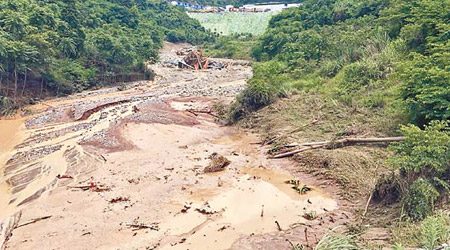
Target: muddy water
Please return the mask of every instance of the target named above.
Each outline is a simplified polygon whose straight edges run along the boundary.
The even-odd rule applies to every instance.
[[[212,209],[221,215],[216,218],[212,215],[209,220],[205,217],[201,223],[195,223],[199,216],[196,211],[176,216],[168,221],[161,224],[162,229],[166,229],[171,233],[184,235],[188,239],[182,244],[175,245],[167,244],[161,249],[229,249],[236,240],[242,237],[278,231],[277,221],[282,229],[289,229],[293,223],[307,222],[303,215],[308,212],[318,215],[337,208],[336,202],[317,191],[302,197],[297,193],[289,192],[289,195],[270,183],[251,175],[243,175],[234,182],[231,189],[215,196],[208,203]],[[264,174],[282,178],[286,174],[271,171]],[[202,203],[195,203],[193,207],[202,207]],[[285,186],[284,190],[289,190]],[[184,225],[181,229],[179,225]],[[196,228],[195,233],[191,233]]]
[[[12,151],[15,145],[25,138],[24,129],[25,125],[24,124],[25,119],[20,117],[15,117],[10,119],[1,119],[0,122],[0,212],[0,220],[1,222],[3,212],[5,212],[7,208],[7,204],[9,203],[10,196],[9,187],[7,183],[3,180],[3,167],[6,163],[8,159],[12,156]]]

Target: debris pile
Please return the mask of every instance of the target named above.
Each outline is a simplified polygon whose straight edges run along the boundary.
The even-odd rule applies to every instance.
[[[185,56],[181,62],[179,62],[179,68],[183,68],[187,67],[188,68],[197,70],[202,69],[207,69],[209,64],[210,60],[208,57],[204,57],[202,51],[200,50],[195,51],[191,51]]]
[[[175,51],[173,56],[164,60],[162,60],[159,64],[165,67],[173,68],[177,67],[183,69],[199,70],[212,69],[223,69],[231,67],[231,62],[227,62],[214,59],[214,60],[210,58],[203,55],[203,51],[195,48],[187,48]],[[245,66],[249,65],[247,63]]]

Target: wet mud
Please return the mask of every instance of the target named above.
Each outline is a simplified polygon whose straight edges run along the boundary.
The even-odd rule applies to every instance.
[[[251,75],[251,68],[238,65],[225,70],[210,70],[198,72],[152,65],[153,69],[159,74],[154,81],[128,84],[124,92],[111,88],[81,93],[73,96],[48,101],[30,108],[32,115],[19,118],[8,124],[1,122],[2,139],[0,197],[0,244],[6,249],[70,249],[117,249],[288,249],[287,239],[311,243],[330,227],[349,216],[341,210],[344,204],[334,198],[333,188],[311,177],[294,171],[289,161],[273,161],[266,158],[265,149],[251,143],[258,141],[258,136],[239,128],[222,126],[214,114],[194,111],[212,110],[215,102],[230,102],[245,86],[246,81]],[[226,166],[211,173],[203,171],[217,154],[230,161]],[[177,45],[167,44],[160,57],[172,57]],[[292,181],[307,188],[304,193],[293,189]],[[23,226],[17,226],[23,221],[37,221]],[[304,233],[306,226],[310,231],[311,237]]]

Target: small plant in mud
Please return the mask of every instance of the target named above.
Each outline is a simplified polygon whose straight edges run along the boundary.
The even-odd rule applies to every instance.
[[[316,217],[316,212],[314,211],[306,211],[303,216],[305,219],[310,220],[314,220]]]
[[[300,182],[298,179],[291,179],[293,180],[289,180],[284,183],[289,184],[297,186],[301,183]]]
[[[230,120],[230,114],[229,109],[231,108],[227,105],[223,103],[216,103],[213,105],[213,109],[216,113],[220,120],[222,120],[226,122],[229,122]]]
[[[297,191],[299,193],[303,195],[312,190],[312,189],[305,184],[301,186],[299,186],[297,185],[292,188]]]
[[[126,85],[124,84],[119,84],[121,85],[117,86],[117,90],[119,91],[123,91],[126,90]]]
[[[285,182],[286,184],[290,184],[294,186],[292,188],[299,193],[303,195],[312,190],[310,187],[305,184],[301,185],[300,180],[296,179],[292,179]]]
[[[304,250],[307,248],[303,245],[298,243],[296,244],[292,243],[290,240],[286,239],[286,240],[291,246],[291,250]]]

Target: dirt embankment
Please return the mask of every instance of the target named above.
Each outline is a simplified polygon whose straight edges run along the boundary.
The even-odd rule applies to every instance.
[[[246,81],[251,75],[251,67],[237,65],[220,70],[191,71],[157,65],[151,66],[159,74],[154,81],[129,84],[123,92],[113,88],[87,92],[49,102],[44,106],[31,107],[33,115],[27,118],[17,133],[21,139],[11,141],[12,146],[0,155],[5,158],[1,188],[2,206],[0,230],[3,247],[7,249],[257,249],[289,249],[288,240],[313,246],[329,228],[342,224],[352,218],[352,203],[339,200],[337,185],[299,172],[290,160],[268,160],[265,154],[266,149],[252,143],[259,141],[259,137],[243,129],[223,126],[211,110],[216,102],[229,103],[245,86]],[[169,59],[180,46],[167,44],[160,57]],[[303,188],[301,192],[294,190],[292,182]],[[228,163],[215,168],[218,161]]]

